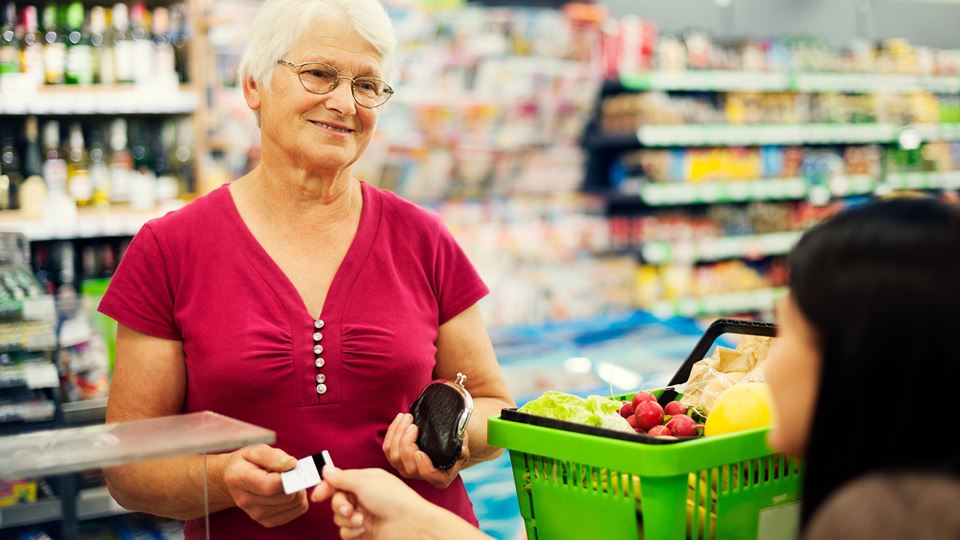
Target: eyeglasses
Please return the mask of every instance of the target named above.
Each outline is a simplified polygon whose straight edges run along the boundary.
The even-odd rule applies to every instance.
[[[341,75],[337,69],[327,64],[318,62],[308,62],[297,64],[278,59],[278,64],[294,68],[304,89],[311,93],[321,95],[331,92],[337,87],[341,79],[345,79],[351,82],[351,89],[354,100],[359,105],[366,108],[376,108],[386,103],[394,93],[393,89],[383,81],[374,77],[361,77],[353,78]]]

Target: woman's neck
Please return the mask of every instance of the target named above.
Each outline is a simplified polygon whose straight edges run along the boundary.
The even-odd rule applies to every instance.
[[[303,225],[316,229],[334,225],[354,216],[361,206],[362,197],[359,182],[351,176],[349,168],[333,173],[323,174],[286,167],[278,167],[262,161],[258,166],[231,186],[231,193],[242,201],[250,204],[244,204],[246,212],[254,212],[276,224]]]

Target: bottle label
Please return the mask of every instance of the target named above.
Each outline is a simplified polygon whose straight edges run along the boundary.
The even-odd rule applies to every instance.
[[[15,47],[10,44],[0,46],[0,73],[14,73],[19,71],[19,53],[16,47]]]
[[[66,74],[68,82],[83,84],[91,84],[93,81],[93,60],[91,47],[84,45],[72,46],[67,50],[66,63]]]
[[[67,164],[65,160],[61,159],[49,159],[43,163],[43,175],[51,191],[65,188],[67,179]]]
[[[110,168],[110,200],[113,202],[128,202],[130,198],[130,176],[134,172],[121,165],[112,165]]]
[[[111,48],[103,47],[98,50],[97,60],[98,80],[99,84],[112,84],[116,82],[114,63],[114,50]]]
[[[90,183],[92,190],[90,196],[91,202],[96,205],[103,204],[109,201],[110,183],[109,170],[105,164],[92,164],[89,171]]]
[[[23,50],[23,71],[28,74],[34,79],[42,82],[45,76],[44,72],[43,49],[39,43],[25,46]]]
[[[90,200],[92,196],[93,186],[90,178],[86,172],[79,172],[69,179],[69,193],[75,201],[84,203]]]
[[[66,50],[65,43],[58,43],[47,44],[44,48],[44,64],[47,84],[58,84],[63,82],[64,78]]]
[[[139,83],[147,81],[154,77],[155,62],[154,55],[154,47],[152,41],[144,39],[135,42],[134,51],[134,80]]]
[[[114,73],[118,82],[132,82],[134,79],[134,68],[133,64],[134,58],[133,44],[128,41],[118,41],[114,48]]]

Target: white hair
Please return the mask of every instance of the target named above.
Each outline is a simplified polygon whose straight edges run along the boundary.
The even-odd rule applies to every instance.
[[[295,47],[296,43],[308,33],[317,31],[314,26],[319,19],[333,19],[355,31],[379,52],[384,70],[381,77],[389,82],[391,75],[391,62],[397,41],[392,24],[382,4],[377,0],[266,0],[253,21],[249,44],[239,65],[238,74],[241,81],[252,76],[259,86],[265,85],[278,61]]]

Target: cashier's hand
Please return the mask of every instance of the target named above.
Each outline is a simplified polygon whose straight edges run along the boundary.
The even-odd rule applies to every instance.
[[[430,458],[420,450],[416,443],[418,433],[411,414],[401,414],[396,417],[387,430],[383,445],[384,454],[390,464],[398,471],[399,475],[406,478],[423,480],[438,488],[446,488],[454,481],[469,457],[468,441],[465,434],[461,454],[454,466],[447,470],[440,470],[435,468]]]
[[[365,469],[341,470],[328,465],[323,468],[323,482],[314,489],[310,498],[312,502],[321,502],[330,499],[335,523],[340,529],[340,536],[344,539],[369,538],[381,540],[420,538],[425,535],[424,527],[430,527],[434,520],[430,519],[432,506],[396,476],[381,469]]]
[[[306,490],[289,495],[285,494],[282,486],[280,472],[294,469],[297,460],[281,450],[262,444],[244,447],[230,454],[229,460],[223,471],[223,479],[229,493],[237,505],[253,519],[265,527],[271,528],[284,524],[306,513],[308,506]]]

